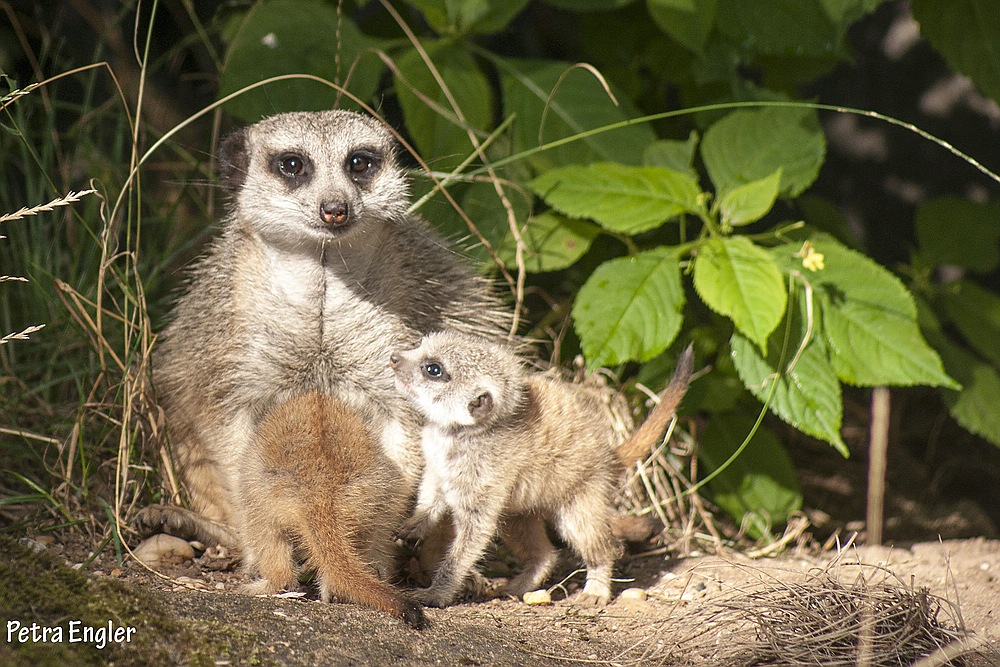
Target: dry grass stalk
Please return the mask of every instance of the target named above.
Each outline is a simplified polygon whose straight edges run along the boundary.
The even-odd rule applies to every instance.
[[[799,582],[786,582],[760,571],[763,585],[754,590],[740,591],[695,613],[700,617],[695,625],[709,630],[684,638],[676,644],[687,661],[698,655],[700,666],[774,666],[870,667],[907,666],[931,655],[948,655],[950,660],[958,657],[957,647],[974,656],[981,645],[965,630],[958,609],[947,600],[905,583],[885,568],[835,562],[830,567]],[[963,664],[950,661],[929,664]]]
[[[42,329],[46,325],[42,324],[43,325],[36,325],[30,326],[19,332],[7,334],[0,338],[0,346],[14,340],[28,340],[30,335]]]
[[[723,548],[723,538],[712,515],[697,492],[692,492],[697,476],[697,464],[694,452],[694,439],[691,434],[677,427],[676,423],[668,431],[661,446],[636,468],[617,498],[617,503],[623,510],[640,515],[655,514],[665,527],[658,540],[670,550],[681,555],[687,555],[700,546],[718,552]],[[684,469],[689,469],[689,475],[685,475]]]
[[[45,204],[37,205],[33,207],[24,207],[13,213],[0,216],[0,223],[7,222],[29,216],[37,215],[38,213],[51,211],[56,208],[78,202],[86,195],[94,194],[97,190],[91,189],[75,192],[71,192],[62,197],[56,198]]]

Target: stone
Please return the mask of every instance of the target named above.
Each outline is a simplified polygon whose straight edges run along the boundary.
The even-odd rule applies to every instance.
[[[156,534],[143,541],[133,552],[134,557],[139,561],[150,567],[171,564],[178,564],[194,558],[196,552],[187,541],[167,534]]]

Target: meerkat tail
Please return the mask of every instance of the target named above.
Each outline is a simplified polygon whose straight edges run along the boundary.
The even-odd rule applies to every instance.
[[[693,348],[690,344],[680,356],[673,376],[668,385],[659,395],[659,402],[651,411],[641,426],[634,431],[630,438],[617,448],[616,453],[621,463],[627,467],[649,454],[650,449],[662,436],[687,390],[693,369]]]
[[[353,603],[386,613],[399,619],[416,629],[423,629],[427,623],[421,605],[390,584],[378,578],[371,568],[341,534],[331,526],[328,535],[320,535],[321,529],[306,534],[307,565],[315,567],[321,600],[325,602],[333,598],[340,601]]]

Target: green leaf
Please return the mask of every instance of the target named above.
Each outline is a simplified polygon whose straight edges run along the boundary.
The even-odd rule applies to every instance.
[[[363,34],[348,17],[338,17],[335,7],[307,0],[272,0],[254,4],[239,24],[228,50],[219,82],[219,98],[267,78],[289,74],[310,74],[332,82],[343,81],[356,57],[361,56],[347,84],[349,90],[363,100],[369,100],[375,93],[384,65],[370,50],[382,48],[383,42]],[[333,108],[339,92],[323,83],[298,79],[269,84],[241,95],[223,106],[227,112],[247,122],[255,122],[265,116],[286,111],[313,111]],[[344,108],[355,108],[354,103],[344,96],[339,105]],[[340,44],[332,36],[339,33]]]
[[[941,393],[950,413],[957,423],[970,432],[1000,446],[1000,412],[996,408],[997,396],[1000,396],[1000,375],[994,366],[984,363],[969,352],[953,342],[945,335],[937,318],[926,304],[920,302],[920,322],[927,339],[940,353],[948,373],[962,383],[962,389],[958,391],[943,389]]]
[[[694,52],[700,53],[705,44],[715,19],[718,0],[646,0],[649,13],[660,29],[684,46]]]
[[[843,410],[841,386],[829,362],[828,353],[820,339],[813,337],[795,360],[794,366],[788,371],[787,366],[793,361],[804,338],[806,330],[805,299],[799,299],[797,309],[788,311],[794,314],[790,337],[783,355],[785,327],[781,327],[770,337],[766,357],[747,339],[738,333],[733,334],[731,345],[733,361],[741,380],[750,392],[763,403],[772,391],[772,383],[777,382],[770,406],[771,411],[787,423],[806,434],[830,443],[846,458],[849,452],[840,434]],[[778,373],[779,361],[782,365],[782,374]]]
[[[873,260],[843,246],[828,236],[816,235],[812,239],[815,250],[824,256],[825,269],[815,272],[803,270],[801,260],[793,257],[800,249],[800,244],[790,244],[773,249],[775,257],[800,271],[814,288],[816,301],[820,305],[823,322],[822,332],[830,351],[832,365],[841,381],[858,386],[898,385],[903,386],[922,385],[958,388],[957,384],[945,374],[939,357],[926,343],[916,322],[916,307],[912,296],[900,280]]]
[[[846,52],[843,41],[849,23],[835,20],[827,11],[820,0],[759,0],[751,2],[744,0],[719,0],[717,19],[718,30],[736,44],[742,45],[752,53],[804,57],[841,56]]]
[[[417,51],[412,48],[398,59],[395,87],[407,126],[419,150],[432,164],[435,169],[448,169],[457,165],[474,150],[466,129],[459,121],[440,86]],[[493,105],[491,88],[485,76],[468,52],[449,42],[430,42],[423,44],[424,48],[451,92],[469,125],[480,132],[487,130],[492,122]],[[440,108],[432,108],[421,96],[428,98]],[[419,97],[413,90],[419,91]]]
[[[664,351],[675,339],[682,323],[685,297],[680,278],[678,249],[661,247],[635,256],[607,261],[598,267],[578,292],[572,312],[575,328],[590,368],[613,365],[632,360],[645,361]]]
[[[943,288],[940,293],[946,312],[968,343],[979,353],[995,363],[1000,364],[1000,298],[996,293],[989,291],[970,281],[962,280],[950,284]]]
[[[979,362],[973,362],[971,355],[965,359],[971,363],[965,372],[958,372],[951,363],[948,368],[962,383],[964,389],[960,392],[946,392],[945,401],[953,418],[966,430],[991,442],[1000,447],[1000,413],[997,409],[997,398],[1000,394],[1000,376],[995,367]]]
[[[675,140],[659,140],[649,145],[643,152],[643,165],[664,168],[679,172],[692,174],[697,178],[697,174],[693,167],[695,152],[698,144],[699,136],[696,131],[691,131],[687,140],[683,141]]]
[[[600,228],[586,221],[568,218],[552,211],[548,211],[530,218],[526,226],[520,233],[525,246],[524,255],[525,268],[530,273],[538,273],[561,270],[572,265],[588,251],[593,241],[600,233]],[[516,268],[515,241],[512,234],[508,234],[497,253],[509,268]]]
[[[701,147],[701,153],[710,177],[719,193],[723,193],[736,187],[766,178],[782,168],[780,195],[795,197],[805,190],[815,179],[825,156],[825,140],[813,109],[772,107],[756,111],[737,111],[728,115],[710,127],[706,132]]]
[[[420,9],[431,26],[439,33],[453,35],[489,34],[497,32],[507,27],[511,20],[520,13],[527,4],[528,0],[408,0],[408,3]]]
[[[724,194],[720,201],[723,225],[739,226],[756,222],[769,212],[777,199],[783,170],[779,167],[775,172],[766,178],[733,188]]]
[[[612,11],[626,6],[636,1],[634,0],[543,0],[548,4],[564,10],[576,12],[607,11]]]
[[[784,523],[789,515],[802,508],[802,497],[793,467],[782,445],[772,433],[760,428],[743,452],[709,483],[715,502],[737,522],[747,526],[748,534],[755,539],[767,538],[773,525]],[[713,415],[699,442],[699,457],[709,472],[717,470],[739,447],[753,427],[753,420],[735,412]]]
[[[922,254],[927,261],[935,265],[953,265],[984,273],[992,271],[1000,264],[1000,203],[981,204],[963,199],[944,197],[925,202],[917,210],[915,223],[918,242]]]
[[[694,213],[698,212],[700,189],[692,175],[656,167],[634,167],[613,163],[597,163],[584,166],[570,166],[549,170],[532,181],[529,186],[552,207],[569,216],[592,218],[608,229],[632,235],[656,228],[671,218],[687,212]]]
[[[768,252],[755,245],[746,237],[714,237],[699,247],[694,269],[694,286],[702,300],[714,311],[732,319],[737,329],[763,350],[769,335],[775,330],[785,311],[787,296],[781,273]]]
[[[607,126],[640,115],[627,98],[619,98],[619,107],[612,101],[598,80],[589,72],[562,62],[503,59],[497,61],[503,93],[505,117],[516,116],[511,130],[512,152],[524,151],[549,142],[570,137],[585,131]],[[587,163],[602,160],[638,165],[645,148],[657,139],[649,124],[636,124],[615,130],[598,133],[531,156],[528,160],[538,173],[559,165]],[[558,82],[558,88],[550,100],[550,94]]]
[[[936,316],[926,303],[920,302],[920,324],[928,340],[940,354],[949,375],[962,383],[962,390],[941,389],[941,395],[952,417],[964,429],[987,440],[1000,447],[1000,412],[997,408],[997,398],[1000,394],[1000,375],[995,367],[985,363],[967,350],[951,341],[944,333]]]
[[[1000,23],[997,19],[997,6],[993,0],[951,0],[944,2],[937,0],[912,0],[913,15],[920,24],[920,32],[942,54],[953,69],[968,76],[984,94],[1000,103]]]

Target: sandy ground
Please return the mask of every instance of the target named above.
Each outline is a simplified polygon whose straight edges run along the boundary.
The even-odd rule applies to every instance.
[[[244,575],[231,569],[232,559],[204,557],[184,565],[162,569],[173,581],[154,577],[135,564],[113,569],[113,576],[153,592],[182,617],[225,622],[248,634],[264,655],[283,665],[564,665],[571,663],[630,665],[724,665],[751,664],[767,651],[755,644],[759,628],[747,619],[766,610],[753,595],[815,595],[834,581],[860,597],[883,586],[930,602],[937,609],[935,622],[950,631],[968,630],[974,638],[964,664],[1000,666],[1000,541],[969,539],[915,544],[911,548],[859,547],[821,554],[787,552],[775,558],[753,560],[740,554],[705,555],[673,560],[661,556],[634,556],[620,568],[617,590],[635,586],[648,592],[646,600],[617,599],[604,609],[583,609],[561,600],[561,591],[554,591],[555,604],[535,607],[509,599],[467,602],[444,609],[428,609],[429,628],[417,632],[390,618],[346,604],[327,604],[309,598],[249,597],[235,592]],[[221,647],[215,656],[215,664],[244,664],[238,648]],[[839,623],[831,617],[832,633]],[[919,597],[924,588],[932,597]],[[569,586],[583,578],[578,574]]]

